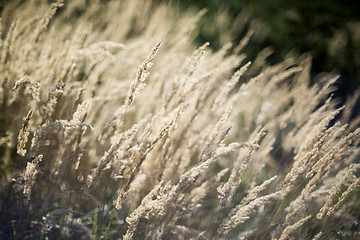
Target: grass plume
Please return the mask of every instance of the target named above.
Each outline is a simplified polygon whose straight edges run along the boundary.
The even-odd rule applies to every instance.
[[[179,13],[175,6],[140,0],[103,1],[93,0],[85,7],[84,1],[59,1],[50,5],[45,1],[14,1],[5,5],[2,14],[0,59],[0,238],[9,239],[240,239],[323,239],[330,238],[345,239],[354,232],[359,232],[359,204],[356,197],[359,193],[359,117],[351,114],[358,95],[350,97],[346,106],[340,106],[332,94],[337,77],[329,74],[312,81],[310,71],[309,55],[290,57],[275,65],[265,64],[272,49],[264,49],[255,60],[248,61],[243,51],[251,42],[252,28],[239,44],[228,43],[218,51],[212,50],[207,42],[198,48],[192,41],[197,32],[195,25],[206,11]]]

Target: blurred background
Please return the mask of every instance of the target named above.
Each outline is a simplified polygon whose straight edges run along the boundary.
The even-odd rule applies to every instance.
[[[229,42],[236,44],[241,40],[250,29],[255,30],[250,42],[244,50],[250,60],[254,60],[257,54],[265,48],[271,53],[267,60],[269,64],[281,62],[288,54],[297,55],[304,53],[311,53],[313,60],[312,71],[314,75],[323,72],[341,74],[340,88],[346,93],[352,93],[360,86],[360,0],[306,0],[302,1],[294,0],[153,0],[158,3],[164,2],[176,5],[183,11],[193,10],[194,11],[206,8],[207,12],[198,26],[197,45],[208,41],[215,50]],[[0,0],[0,11],[6,3],[14,0]],[[83,0],[87,5],[92,1]],[[105,3],[110,0],[99,0]],[[51,3],[56,0],[47,0]]]
[[[216,49],[223,45],[225,41],[231,40],[235,43],[239,42],[249,29],[256,30],[245,51],[250,59],[254,59],[258,52],[267,47],[271,47],[273,52],[267,60],[272,64],[280,62],[290,53],[299,54],[307,52],[311,53],[313,60],[312,70],[314,74],[324,72],[339,74],[344,78],[346,91],[352,92],[360,83],[360,1],[354,0],[313,0],[309,1],[285,0],[176,0],[182,10],[191,7],[209,9],[199,26],[200,33],[196,41],[200,42],[209,41],[212,47]],[[227,40],[222,38],[222,31],[229,31],[230,35]],[[224,13],[228,17],[229,21],[225,19]]]

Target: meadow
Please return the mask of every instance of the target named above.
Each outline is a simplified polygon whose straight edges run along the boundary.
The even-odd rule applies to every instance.
[[[199,46],[193,42],[197,35],[196,24],[206,14],[206,10],[181,12],[171,3],[155,4],[151,1],[133,0],[109,1],[86,0],[48,2],[43,0],[9,1],[3,8],[1,22],[0,69],[0,239],[355,239],[360,237],[359,167],[360,117],[353,114],[360,92],[348,97],[344,105],[333,95],[338,76],[330,73],[311,77],[311,55],[289,55],[281,62],[272,66],[265,60],[272,52],[267,48],[259,52],[256,58],[248,61],[243,51],[251,42],[252,30],[239,42],[233,43],[225,31],[222,39],[230,41],[215,52],[207,42]]]

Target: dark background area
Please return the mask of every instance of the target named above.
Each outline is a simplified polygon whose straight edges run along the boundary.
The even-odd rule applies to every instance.
[[[235,22],[240,18],[246,21],[244,29],[233,29],[232,39],[236,44],[251,27],[258,32],[254,34],[249,45],[245,50],[250,59],[254,59],[258,52],[265,48],[271,46],[275,52],[267,60],[272,64],[282,61],[290,51],[300,54],[310,52],[313,58],[313,65],[312,69],[313,73],[328,72],[340,74],[346,83],[346,91],[351,92],[359,86],[360,80],[360,2],[348,0],[314,0],[310,1],[284,0],[195,0],[181,0],[177,3],[183,8],[194,6],[198,8],[207,8],[208,12],[200,26],[200,34],[197,40],[200,42],[209,41],[214,48],[220,48],[219,37],[222,29],[215,29],[208,26],[216,24],[214,18],[218,9],[226,9],[230,18]]]

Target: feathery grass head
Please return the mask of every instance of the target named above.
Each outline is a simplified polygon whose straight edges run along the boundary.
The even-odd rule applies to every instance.
[[[90,0],[87,9],[82,1],[58,1],[50,5],[45,1],[19,1],[17,7],[10,2],[4,8],[2,15],[2,33],[0,47],[0,238],[70,239],[79,237],[99,239],[272,239],[345,238],[355,231],[359,231],[357,195],[359,191],[359,118],[349,121],[356,100],[350,98],[348,106],[340,106],[332,94],[337,77],[330,75],[310,83],[310,58],[306,55],[286,58],[283,62],[270,66],[265,63],[272,49],[262,50],[256,59],[247,60],[243,50],[251,42],[252,28],[240,43],[228,44],[216,52],[206,43],[197,48],[192,40],[196,32],[196,23],[205,12],[180,12],[173,6],[138,0],[105,1]]]

